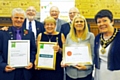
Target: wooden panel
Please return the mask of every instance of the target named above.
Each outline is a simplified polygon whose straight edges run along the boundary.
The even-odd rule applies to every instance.
[[[37,12],[40,12],[40,0],[0,0],[0,17],[11,17],[11,12],[14,8],[19,7],[25,10],[26,10],[26,8],[30,6],[34,6],[36,8]]]
[[[90,30],[93,34],[94,32],[95,37],[99,32],[98,27],[96,26],[91,26]]]
[[[104,9],[110,9],[108,10],[112,11],[113,14],[115,19],[120,19],[120,9],[119,11],[120,7],[120,0],[108,0],[110,1],[106,0],[75,0],[75,6],[80,10],[81,14],[85,16],[87,18],[94,18],[94,16],[99,10]]]

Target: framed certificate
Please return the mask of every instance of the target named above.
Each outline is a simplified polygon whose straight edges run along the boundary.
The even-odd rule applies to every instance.
[[[38,43],[37,52],[36,58],[37,66],[35,66],[42,69],[46,69],[55,70],[56,60],[56,53],[53,48],[53,46],[57,43],[55,42],[40,42]]]
[[[23,67],[28,66],[28,65],[30,62],[30,41],[28,40],[9,40],[8,45],[8,65],[12,66],[13,67]]]
[[[78,46],[70,45],[65,45],[64,43],[63,48],[63,61],[67,64],[72,65],[81,64],[88,65],[92,65],[92,56],[91,51],[90,44],[84,45],[76,45]]]

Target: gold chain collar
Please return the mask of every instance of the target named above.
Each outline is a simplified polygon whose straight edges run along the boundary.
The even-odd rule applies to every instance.
[[[100,36],[100,39],[102,47],[101,52],[102,54],[106,53],[106,49],[105,49],[114,39],[118,31],[118,29],[115,29],[115,30],[112,36],[107,40],[105,40],[103,39],[103,35]]]

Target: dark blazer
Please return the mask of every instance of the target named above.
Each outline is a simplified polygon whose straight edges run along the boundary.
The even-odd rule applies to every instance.
[[[61,28],[61,24],[62,25],[66,23],[66,21],[59,19],[57,19],[56,31],[60,32]]]
[[[107,68],[110,70],[120,70],[120,32],[118,32],[116,36],[113,41],[112,40],[111,46],[109,50],[108,59],[108,61],[107,66],[108,64]],[[95,67],[98,69],[100,69],[100,64],[99,53],[100,39],[100,35],[102,34],[100,34],[96,36],[94,46],[94,55],[95,53],[94,61]]]
[[[38,34],[44,32],[45,31],[44,26],[44,24],[36,20],[35,19],[36,29],[36,39],[38,35]],[[26,29],[26,18],[23,24],[23,28]]]
[[[14,80],[15,70],[11,72],[5,72],[5,67],[7,66],[8,54],[8,40],[15,40],[15,36],[16,36],[13,30],[13,26],[11,27],[10,28],[9,26],[8,31],[0,31],[0,80]],[[24,28],[23,30],[22,28],[21,33],[22,40],[30,40],[30,62],[34,63],[36,51],[35,38],[33,32],[29,31],[28,30],[28,35],[27,32],[25,36],[24,33]],[[31,71],[32,70],[28,70],[24,68],[20,68],[23,70],[23,74],[25,78],[25,80],[30,80],[31,76],[32,76]]]
[[[66,39],[68,32],[69,34],[70,28],[70,24],[68,23],[66,23],[62,25],[61,28],[60,32],[64,34],[64,35]]]

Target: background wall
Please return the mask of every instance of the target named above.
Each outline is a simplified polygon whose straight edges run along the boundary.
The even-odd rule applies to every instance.
[[[25,11],[27,7],[28,8],[30,6],[34,6],[37,10],[37,14],[36,18],[37,18],[41,17],[39,16],[40,8],[40,0],[0,0],[0,27],[4,26],[8,26],[11,25],[11,18],[10,20],[12,9],[15,8],[19,7],[24,9]]]
[[[41,0],[40,5],[41,3],[41,7],[39,8],[41,8],[40,15],[40,21],[43,22],[46,17],[46,16],[50,16],[49,11],[50,11],[50,7],[55,6],[57,6],[59,8],[60,12],[59,17],[60,19],[64,19],[65,21],[69,21],[69,18],[68,13],[70,8],[75,6],[75,1],[73,0]]]
[[[99,31],[96,24],[94,20],[94,17],[97,12],[102,9],[110,9],[108,10],[112,11],[113,15],[115,20],[114,19],[115,22],[114,27],[119,28],[120,28],[120,0],[75,0],[75,6],[79,9],[81,14],[84,15],[90,25],[91,31],[92,32],[96,35],[100,32]]]
[[[75,5],[79,10],[82,15],[84,15],[90,25],[91,31],[92,32],[96,35],[99,33],[99,29],[98,31],[97,26],[94,20],[94,16],[99,10],[103,9],[107,9],[111,10],[114,16],[115,22],[114,28],[115,27],[120,28],[120,9],[119,11],[120,7],[120,0],[108,0],[110,1],[106,0],[74,0],[75,4],[74,2]],[[0,27],[13,25],[11,24],[11,20],[10,18],[12,9],[18,7],[23,8],[25,11],[27,7],[30,6],[35,6],[35,7],[37,10],[37,15],[36,17],[39,21],[40,17],[40,5],[41,7],[40,2],[40,0],[0,0]],[[53,1],[58,1],[56,0],[50,0]],[[66,6],[68,5],[66,2]],[[62,0],[61,1],[62,3]],[[62,4],[61,5],[62,7]]]
[[[87,18],[94,18],[94,16],[99,10],[103,9],[107,9],[111,10],[114,16],[114,19],[120,19],[120,0],[75,0],[75,6],[77,6],[81,13]]]
[[[11,16],[11,12],[13,8],[19,7],[25,10],[27,10],[25,9],[29,7],[27,6],[31,6],[31,5],[35,7],[39,13],[40,11],[40,0],[0,0],[0,17],[10,17]]]

